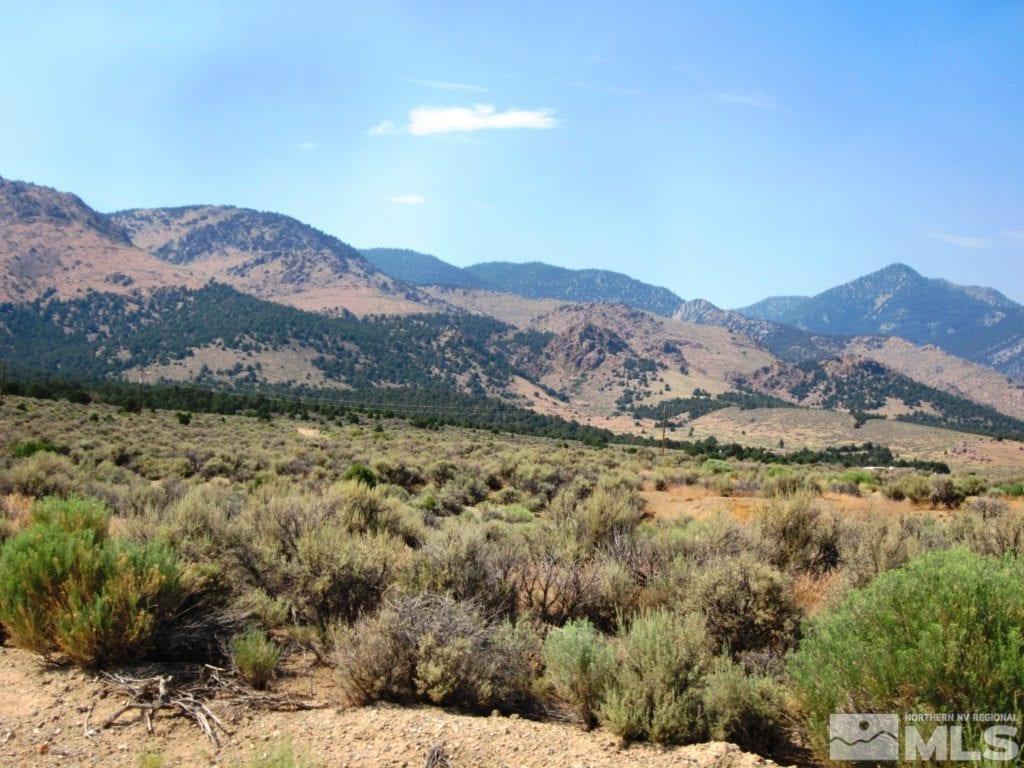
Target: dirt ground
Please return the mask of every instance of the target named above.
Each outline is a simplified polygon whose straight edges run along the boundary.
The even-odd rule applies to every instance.
[[[775,763],[720,742],[673,748],[621,744],[618,739],[603,731],[584,733],[571,724],[533,722],[509,716],[472,717],[427,707],[404,708],[386,705],[346,710],[333,702],[326,670],[280,683],[294,691],[325,696],[326,708],[292,713],[233,712],[213,707],[234,732],[217,751],[189,721],[159,712],[150,735],[142,721],[126,715],[122,723],[103,730],[102,723],[124,703],[118,693],[107,694],[99,680],[77,670],[45,666],[33,653],[0,646],[0,768],[36,766],[135,768],[145,754],[160,754],[165,768],[240,768],[285,740],[307,753],[315,766],[338,768],[420,767],[429,748],[442,744],[456,768],[669,768],[771,768]]]
[[[740,522],[749,522],[770,504],[771,500],[756,496],[736,495],[725,497],[701,485],[675,485],[659,491],[655,489],[650,481],[646,481],[641,492],[645,502],[645,509],[651,516],[672,519],[692,518],[696,520],[703,520],[720,515],[731,517]],[[896,501],[886,498],[880,491],[860,496],[856,496],[834,493],[826,493],[814,499],[822,509],[832,510],[846,517],[861,517],[873,514],[886,514],[894,516],[905,514],[919,514],[940,518],[947,518],[956,513],[946,509],[915,505],[909,501]],[[1007,501],[1009,508],[1024,512],[1024,499]]]

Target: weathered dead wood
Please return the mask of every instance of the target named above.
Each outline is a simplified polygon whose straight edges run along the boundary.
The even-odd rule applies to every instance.
[[[153,733],[155,715],[162,710],[192,720],[215,747],[220,747],[220,734],[233,735],[232,731],[211,708],[212,703],[268,711],[295,711],[324,708],[326,703],[296,698],[287,694],[275,694],[256,691],[227,676],[223,669],[207,665],[195,670],[174,674],[139,677],[105,672],[100,674],[107,687],[126,696],[126,702],[102,723],[101,728],[110,728],[125,714],[133,711],[142,713],[148,733]],[[88,716],[86,726],[88,734]]]

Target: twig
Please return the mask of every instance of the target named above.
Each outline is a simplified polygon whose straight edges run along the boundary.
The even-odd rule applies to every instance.
[[[90,738],[94,737],[98,732],[90,727],[90,719],[95,707],[95,701],[89,707],[86,713],[83,725],[83,732],[85,737]]]
[[[201,668],[185,671],[179,675],[180,683],[171,674],[137,678],[102,672],[104,683],[128,696],[125,704],[103,722],[102,728],[109,728],[126,713],[133,710],[142,712],[149,733],[153,733],[155,714],[161,710],[168,710],[193,721],[215,747],[220,748],[219,732],[230,736],[234,734],[209,706],[215,700],[225,704],[272,711],[294,711],[323,708],[328,704],[292,698],[286,694],[259,693],[226,676],[223,669],[207,665]],[[86,728],[89,736],[87,715]]]

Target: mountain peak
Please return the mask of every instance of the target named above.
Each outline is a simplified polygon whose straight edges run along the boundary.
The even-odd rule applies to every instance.
[[[1024,309],[993,289],[958,285],[944,280],[925,277],[906,264],[895,263],[877,271],[803,300],[777,306],[775,313],[767,313],[763,303],[741,310],[747,315],[795,326],[810,332],[838,335],[879,335],[897,336],[917,344],[934,345],[952,354],[993,366],[1011,375],[1020,375],[1024,365],[1020,352],[1024,345]]]
[[[887,266],[858,280],[853,281],[853,283],[862,282],[871,282],[879,280],[904,282],[921,280],[926,279],[917,271],[908,265],[898,262]]]

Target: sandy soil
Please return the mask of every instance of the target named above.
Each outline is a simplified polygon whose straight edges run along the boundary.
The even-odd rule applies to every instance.
[[[144,723],[126,717],[123,724],[106,729],[99,727],[123,702],[116,694],[107,695],[99,681],[79,671],[46,667],[30,652],[0,647],[0,767],[17,768],[24,766],[135,767],[142,755],[159,753],[166,768],[195,768],[201,766],[240,766],[284,740],[309,753],[315,765],[342,768],[374,768],[422,765],[428,748],[442,744],[456,768],[625,768],[633,765],[648,768],[752,768],[776,764],[720,742],[666,749],[645,745],[625,746],[605,731],[584,733],[572,725],[534,722],[504,716],[476,717],[453,714],[429,707],[405,708],[384,705],[358,709],[342,709],[335,706],[296,713],[231,712],[214,707],[234,732],[219,751],[213,748],[190,722],[161,713],[154,721],[154,734],[147,734]],[[329,673],[323,671],[280,683],[299,690],[315,686],[319,694],[330,693]]]

